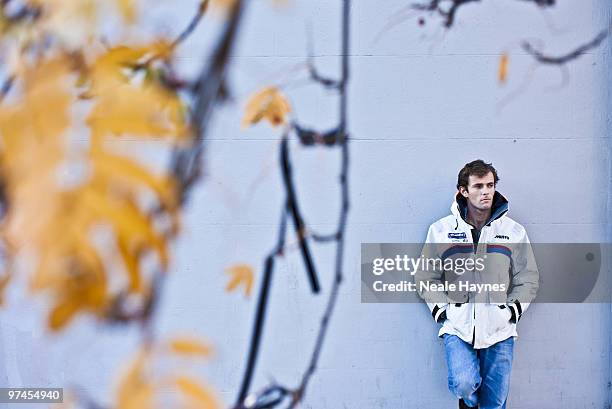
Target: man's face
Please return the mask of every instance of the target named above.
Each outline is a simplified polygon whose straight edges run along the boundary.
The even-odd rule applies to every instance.
[[[464,187],[460,187],[460,192],[469,202],[472,206],[478,209],[483,210],[491,209],[495,190],[495,186],[493,173],[489,172],[486,176],[480,177],[473,175],[469,176],[467,191]]]

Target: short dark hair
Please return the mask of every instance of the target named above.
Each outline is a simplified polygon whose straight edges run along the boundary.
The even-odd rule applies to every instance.
[[[479,177],[485,177],[490,171],[494,177],[494,182],[496,186],[499,180],[499,178],[496,169],[492,165],[492,163],[485,163],[482,159],[478,159],[466,164],[460,171],[458,175],[457,186],[457,190],[462,186],[467,189],[469,181],[469,176],[473,175]]]

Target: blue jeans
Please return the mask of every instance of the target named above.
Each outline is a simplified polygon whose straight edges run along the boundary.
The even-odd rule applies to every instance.
[[[509,390],[510,376],[513,356],[514,338],[510,337],[487,348],[476,350],[468,343],[454,335],[444,334],[444,339],[448,372],[448,382],[449,390],[458,398],[462,398],[467,405],[474,407],[479,405],[480,409],[505,409]]]

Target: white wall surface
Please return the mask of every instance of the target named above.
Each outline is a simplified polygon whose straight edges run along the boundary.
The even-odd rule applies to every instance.
[[[519,0],[485,1],[461,8],[454,28],[445,34],[434,17],[421,28],[413,17],[376,38],[392,16],[409,1],[353,0],[349,122],[351,160],[350,181],[351,201],[345,263],[345,279],[319,366],[307,392],[304,408],[318,409],[404,408],[449,409],[457,404],[447,389],[443,345],[436,336],[437,330],[424,304],[360,304],[360,242],[417,242],[423,240],[429,223],[447,214],[459,168],[477,157],[494,163],[502,179],[498,189],[510,199],[510,216],[525,225],[533,242],[583,242],[612,241],[611,231],[610,42],[567,65],[570,81],[559,89],[562,76],[556,67],[537,67],[529,87],[500,111],[499,103],[529,75],[533,60],[515,45],[524,38],[539,38],[552,55],[574,49],[610,24],[611,6],[608,0],[563,1],[547,12]],[[191,333],[205,337],[215,346],[216,355],[200,369],[228,406],[234,402],[244,366],[256,298],[224,293],[226,266],[240,261],[256,265],[259,279],[263,257],[274,246],[283,195],[277,162],[279,132],[263,125],[242,132],[239,121],[245,98],[263,85],[281,81],[301,123],[325,130],[334,124],[337,105],[334,95],[302,81],[306,73],[291,70],[305,60],[308,23],[312,26],[316,64],[325,75],[336,76],[339,65],[340,3],[332,0],[290,0],[287,7],[276,9],[266,0],[250,1],[228,83],[236,101],[219,111],[207,139],[206,180],[193,192],[157,323],[160,334]],[[533,305],[520,322],[508,409],[556,409],[611,408],[611,304],[570,305]],[[57,337],[47,339],[34,308],[24,301],[0,310],[0,386],[83,386],[103,401],[108,400],[113,373],[135,351],[138,329],[106,329],[82,320]],[[333,247],[313,244],[323,292],[313,298],[296,249],[277,264],[254,388],[262,387],[272,378],[289,386],[296,386],[306,366],[332,280]],[[307,223],[322,232],[333,231],[339,206],[337,183],[339,151],[305,148],[292,144],[298,192]],[[149,19],[173,33],[190,17],[194,1],[160,2]],[[210,41],[211,28],[201,27],[181,50],[180,63],[184,73],[196,73],[205,59],[202,52]],[[497,65],[502,51],[510,51],[509,82],[503,87],[497,83]]]

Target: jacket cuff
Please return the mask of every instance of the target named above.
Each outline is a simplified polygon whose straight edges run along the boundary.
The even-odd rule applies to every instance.
[[[516,323],[520,320],[522,313],[522,308],[519,301],[518,300],[514,300],[513,302],[507,304],[510,309],[511,315],[510,322],[515,323]]]
[[[437,323],[442,323],[447,318],[446,315],[446,306],[440,307],[437,305],[435,305],[432,311],[432,316]]]

